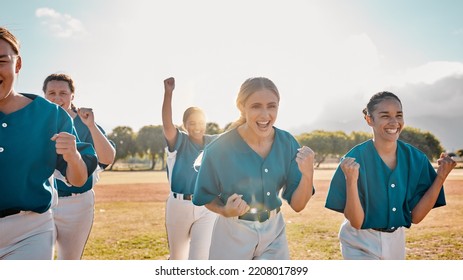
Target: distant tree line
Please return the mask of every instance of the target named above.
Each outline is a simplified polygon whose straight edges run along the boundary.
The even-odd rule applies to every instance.
[[[149,169],[154,170],[156,162],[160,161],[163,170],[165,167],[165,150],[166,144],[164,139],[162,125],[150,125],[142,127],[137,133],[127,126],[118,126],[107,136],[116,143],[116,157],[114,163],[132,157],[137,156],[141,158],[149,158],[150,162]],[[318,167],[329,157],[341,157],[353,147],[371,138],[371,133],[355,131],[348,134],[342,131],[332,131],[316,130],[311,132],[294,135],[300,144],[311,147],[315,153],[316,166]],[[431,132],[421,130],[416,128],[407,127],[400,133],[400,139],[415,146],[426,154],[431,161],[437,159],[444,150],[439,141]],[[217,123],[209,122],[206,126],[206,134],[218,134],[224,132],[231,124],[227,124],[222,130]],[[457,151],[454,155],[463,156],[463,149]]]

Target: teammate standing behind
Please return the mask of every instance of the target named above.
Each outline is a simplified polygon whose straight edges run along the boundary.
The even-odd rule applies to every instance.
[[[192,200],[197,173],[193,166],[195,160],[207,144],[218,136],[205,135],[206,125],[205,113],[198,107],[190,107],[183,114],[183,126],[187,133],[176,128],[173,123],[172,116],[172,96],[176,81],[172,77],[164,80],[165,91],[162,109],[163,131],[167,142],[168,166],[168,173],[171,192],[167,200],[166,211],[166,226],[171,260],[203,260],[208,259],[210,242],[213,225],[216,218],[216,214],[203,207],[193,205]]]
[[[82,186],[95,169],[97,164],[97,159],[93,147],[89,144],[76,142],[76,136],[72,120],[66,112],[61,108],[36,95],[30,94],[22,94],[15,91],[14,84],[22,65],[22,61],[19,51],[19,41],[6,29],[0,26],[0,259],[46,259],[51,260],[53,255],[53,247],[54,225],[51,209],[56,203],[56,193],[50,179],[54,173],[59,177],[76,186]]]
[[[432,208],[446,205],[443,187],[444,181],[456,164],[452,159],[445,154],[441,155],[437,162],[439,166],[436,173],[425,154],[411,145],[398,140],[404,125],[403,111],[401,102],[397,96],[389,92],[380,92],[372,96],[367,106],[363,111],[366,122],[373,130],[373,139],[367,141],[356,146],[348,152],[337,168],[331,182],[326,200],[325,207],[338,212],[344,213],[345,220],[340,229],[339,235],[343,259],[405,259],[405,232],[404,227],[409,228],[412,223],[416,224],[422,221]]]
[[[98,180],[99,172],[114,162],[115,154],[114,143],[107,138],[103,129],[95,123],[95,117],[92,109],[86,108],[75,108],[72,102],[74,98],[75,90],[74,83],[71,77],[65,74],[51,74],[45,80],[43,84],[43,91],[46,99],[62,107],[74,119],[74,125],[80,140],[92,144],[97,154],[99,167],[88,179],[82,187],[68,186],[58,180],[57,185],[59,199],[57,207],[52,209],[56,228],[56,240],[58,260],[76,260],[81,258],[92,227],[94,216],[94,194],[93,187]]]
[[[280,190],[283,197],[297,213],[303,210],[313,194],[314,153],[308,146],[300,147],[295,138],[289,133],[273,126],[277,117],[280,98],[278,90],[272,81],[266,78],[248,78],[241,86],[236,103],[241,115],[239,119],[230,130],[205,148],[198,176],[193,199],[194,205],[205,205],[210,210],[219,214],[213,232],[210,250],[210,259],[268,260],[289,259],[289,251],[286,238],[285,223],[280,208],[282,204],[280,197]]]

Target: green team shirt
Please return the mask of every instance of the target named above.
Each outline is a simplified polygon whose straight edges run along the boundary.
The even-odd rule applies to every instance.
[[[198,173],[194,166],[195,161],[206,145],[219,136],[217,135],[203,135],[204,145],[199,145],[190,140],[188,134],[177,129],[177,139],[173,151],[168,151],[171,152],[177,151],[175,163],[172,169],[167,168],[168,178],[171,172],[171,191],[184,194],[193,194],[197,175]]]
[[[299,184],[302,175],[295,160],[299,145],[294,137],[286,131],[275,128],[274,142],[267,157],[263,158],[253,151],[241,137],[236,129],[227,132],[206,147],[197,179],[193,200],[194,205],[204,205],[219,197],[224,204],[231,195],[235,193],[240,194],[250,207],[259,210],[272,210],[281,206],[280,191],[282,192],[282,197],[290,203],[292,195]]]
[[[402,226],[409,228],[411,224],[411,212],[432,184],[437,175],[425,154],[413,146],[402,141],[397,141],[397,166],[393,171],[384,163],[375,148],[372,140],[368,140],[349,151],[345,156],[355,158],[360,165],[358,184],[358,190],[360,199],[365,215],[362,229],[375,228],[394,228]],[[326,200],[325,207],[332,210],[343,213],[346,201],[346,183],[344,174],[339,165],[331,181]],[[442,187],[434,207],[442,206],[446,204],[444,192]]]
[[[52,201],[52,188],[49,180],[56,169],[65,177],[67,165],[62,156],[56,153],[56,142],[51,140],[53,135],[61,132],[65,132],[75,135],[77,141],[76,145],[87,167],[88,175],[96,169],[97,159],[94,149],[90,144],[79,142],[70,116],[60,107],[39,96],[31,94],[22,94],[33,101],[30,104],[19,110],[9,114],[0,113],[0,210],[13,209],[42,213],[48,210]]]

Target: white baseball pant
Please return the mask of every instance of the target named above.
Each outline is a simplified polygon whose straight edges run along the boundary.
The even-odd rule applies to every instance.
[[[282,213],[280,212],[273,217],[264,222],[242,220],[235,217],[229,218],[219,215],[214,226],[210,251],[210,260],[289,260],[289,251],[285,229],[285,224]]]
[[[92,228],[94,216],[94,199],[95,197],[93,189],[80,194],[76,194],[66,197],[59,197],[58,204],[53,210],[53,215],[55,223],[56,237],[56,242],[57,260],[77,260],[81,259],[84,249]]]
[[[364,229],[358,230],[351,226],[349,221],[346,219],[341,226],[339,235],[341,250],[344,259],[349,260],[405,260],[405,231],[403,227],[398,228],[397,230],[391,233],[378,231],[371,229]]]
[[[167,200],[166,211],[166,226],[171,260],[207,260],[209,257],[209,250],[211,239],[212,231],[217,214],[209,210],[204,206],[197,206],[193,204],[191,200],[184,200],[181,194],[175,199],[172,192]]]
[[[53,248],[54,224],[51,209],[41,214],[29,211],[21,211],[20,213],[2,218],[0,218],[0,260],[52,260],[53,256]]]

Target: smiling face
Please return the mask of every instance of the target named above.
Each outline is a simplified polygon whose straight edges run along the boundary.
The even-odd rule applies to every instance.
[[[401,104],[398,100],[391,98],[387,98],[378,103],[370,114],[366,116],[367,123],[373,128],[374,136],[375,141],[388,142],[393,142],[397,141],[402,130],[404,126],[404,121],[402,108]]]
[[[21,68],[21,57],[17,55],[14,51],[12,47],[6,40],[0,39],[0,102],[8,97],[13,92],[13,88],[16,76],[19,72]]]
[[[199,144],[203,144],[203,137],[205,133],[206,129],[206,122],[205,115],[200,111],[195,111],[191,113],[190,113],[187,118],[184,124],[184,126],[187,131],[190,138],[190,139]]]
[[[71,109],[71,103],[74,98],[74,94],[71,90],[67,81],[52,80],[47,82],[45,92],[44,94],[46,99],[60,106],[64,109],[69,112]]]
[[[252,133],[254,137],[261,138],[266,138],[271,136],[273,132],[273,126],[276,120],[278,112],[279,99],[275,92],[269,89],[260,89],[251,94],[246,100],[242,108],[242,114],[245,118],[248,131]]]

